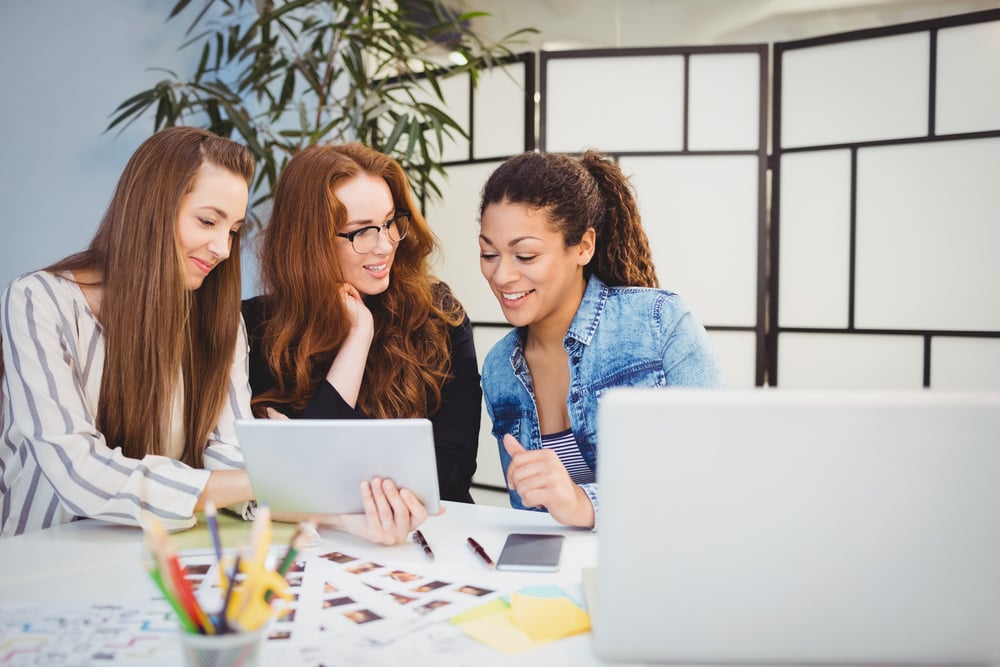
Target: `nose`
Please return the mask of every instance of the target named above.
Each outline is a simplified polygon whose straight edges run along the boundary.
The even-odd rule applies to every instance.
[[[208,250],[220,262],[228,258],[230,254],[232,241],[232,237],[228,228],[223,228],[220,234],[213,236],[209,243]]]
[[[375,246],[372,251],[376,254],[381,255],[387,255],[391,253],[395,246],[389,237],[389,233],[387,229],[381,227],[378,233]]]
[[[498,285],[502,285],[514,282],[520,277],[512,259],[501,254],[497,259],[496,265],[492,275],[492,281]]]

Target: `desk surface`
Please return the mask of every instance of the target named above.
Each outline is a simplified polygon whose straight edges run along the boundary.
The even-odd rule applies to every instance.
[[[335,547],[363,552],[395,562],[418,564],[423,571],[451,576],[466,574],[502,586],[515,587],[538,584],[559,584],[576,597],[582,597],[581,568],[596,565],[597,542],[595,533],[560,526],[546,514],[494,507],[447,503],[445,514],[429,518],[421,529],[437,558],[429,563],[419,548],[410,542],[392,547],[375,546],[348,534],[322,530],[323,548]],[[138,604],[149,601],[152,585],[142,566],[143,549],[142,534],[138,529],[85,520],[0,541],[0,600],[5,604],[82,604],[101,603]],[[496,560],[506,535],[512,532],[557,532],[566,536],[560,570],[555,573],[521,573],[489,571],[466,546],[466,537],[475,537]],[[516,656],[507,657],[489,650],[489,664],[548,665],[604,665],[593,656],[590,633],[564,639]],[[209,538],[203,526],[174,536],[181,549],[209,547]],[[226,523],[222,539],[227,545],[236,543],[239,533],[248,530],[248,524]],[[292,527],[275,524],[275,542],[286,540]],[[483,651],[478,651],[476,664],[482,664]]]

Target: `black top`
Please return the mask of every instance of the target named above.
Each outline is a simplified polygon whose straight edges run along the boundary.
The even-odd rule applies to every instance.
[[[450,328],[451,375],[442,388],[440,408],[433,414],[427,416],[433,427],[441,499],[473,503],[469,489],[475,472],[482,405],[482,392],[471,323],[467,315],[461,324]],[[265,297],[257,296],[242,302],[242,309],[249,340],[249,375],[251,390],[254,397],[273,388],[277,384],[263,357],[261,338],[268,311]],[[292,418],[327,419],[356,419],[369,417],[348,404],[331,384],[323,380],[301,413],[287,415]],[[442,283],[436,292],[441,297],[453,299],[449,289]]]

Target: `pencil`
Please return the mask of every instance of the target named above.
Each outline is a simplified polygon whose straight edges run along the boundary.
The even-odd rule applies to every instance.
[[[170,540],[169,535],[159,521],[152,520],[147,534],[149,547],[157,559],[158,569],[164,588],[172,594],[181,608],[186,612],[187,616],[197,632],[212,634],[214,630],[208,620],[207,614],[202,610],[181,567],[176,550]]]
[[[298,554],[312,536],[312,534],[315,530],[315,525],[313,522],[301,523],[290,541],[288,548],[280,564],[276,570],[278,574],[284,578]],[[265,595],[265,601],[270,603],[273,597],[273,592],[269,589]]]
[[[265,504],[259,507],[251,533],[251,548],[255,565],[261,569],[265,568],[267,554],[271,544],[272,536],[271,514],[268,506]]]
[[[187,632],[194,633],[199,631],[192,622],[187,613],[180,604],[174,595],[168,591],[163,581],[162,574],[158,568],[151,563],[147,563],[146,566],[149,573],[155,584],[174,612],[182,626]]]
[[[217,563],[221,563],[222,555],[222,549],[217,518],[217,510],[212,500],[207,500],[204,507],[204,512],[207,524],[212,541]]]
[[[241,555],[237,553],[231,574],[228,578],[220,614],[220,632],[230,632],[230,628],[228,620],[228,609],[232,596],[233,590],[236,586],[236,579],[239,572],[241,559]]]
[[[312,536],[312,534],[315,530],[315,523],[310,521],[300,524],[289,543],[288,548],[277,570],[280,575],[284,576],[305,544]]]

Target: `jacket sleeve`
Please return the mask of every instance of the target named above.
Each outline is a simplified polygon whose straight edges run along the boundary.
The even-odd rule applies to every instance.
[[[678,296],[674,295],[668,302],[670,306],[660,311],[663,316],[664,343],[661,353],[663,367],[667,375],[667,384],[673,386],[703,387],[710,388],[723,386],[723,375],[718,357],[713,345],[705,329],[695,316]]]

